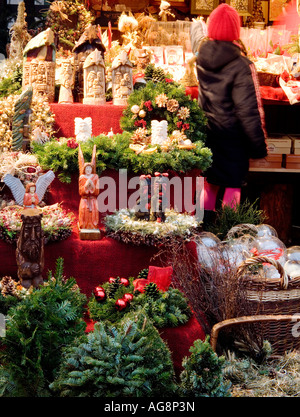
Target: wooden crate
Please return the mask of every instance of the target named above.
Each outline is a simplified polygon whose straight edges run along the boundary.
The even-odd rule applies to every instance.
[[[249,167],[252,168],[281,168],[282,166],[282,154],[271,154],[264,158],[260,159],[250,159],[249,163]]]
[[[266,139],[266,141],[268,148],[268,154],[290,154],[292,151],[292,146],[293,142],[291,138],[291,137],[284,135],[285,136],[277,135],[272,135]]]
[[[289,169],[299,169],[300,171],[300,155],[290,154],[292,155],[286,155],[286,168]]]
[[[300,155],[300,135],[290,135],[290,136],[292,143],[292,153],[296,155]]]

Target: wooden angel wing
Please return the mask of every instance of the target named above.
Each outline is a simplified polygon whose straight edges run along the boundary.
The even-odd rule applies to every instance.
[[[25,193],[25,189],[23,184],[20,179],[10,174],[6,174],[3,179],[3,181],[10,189],[15,200],[18,205],[23,206],[23,202]]]
[[[93,172],[96,173],[96,145],[94,145],[92,154],[92,158],[91,163],[93,168]]]
[[[80,144],[79,143],[78,152],[78,159],[79,171],[79,175],[83,175],[84,173],[84,158]]]
[[[55,177],[55,175],[53,171],[49,170],[47,173],[39,177],[36,183],[36,193],[38,197],[39,202],[41,202],[44,196],[47,189]]]

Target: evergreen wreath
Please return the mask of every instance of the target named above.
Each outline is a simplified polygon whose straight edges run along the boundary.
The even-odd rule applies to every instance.
[[[165,292],[155,289],[153,291],[153,286],[149,284],[146,286],[144,294],[135,290],[133,283],[134,277],[129,277],[129,286],[119,285],[112,297],[109,296],[111,283],[105,282],[101,287],[107,295],[102,301],[97,301],[95,293],[92,294],[88,303],[89,316],[94,321],[107,321],[114,324],[121,320],[124,316],[134,311],[142,310],[153,323],[156,328],[173,327],[186,323],[191,318],[191,311],[187,301],[183,294],[177,289],[171,287]],[[128,302],[125,308],[119,311],[116,305],[117,300],[124,299],[128,293],[133,295],[132,301]]]
[[[173,210],[166,210],[165,213],[166,218],[165,222],[148,221],[140,219],[136,220],[135,217],[135,209],[120,209],[114,213],[106,216],[104,220],[106,235],[116,240],[126,243],[130,243],[138,246],[143,245],[153,246],[160,245],[167,240],[175,237],[176,238],[185,241],[190,240],[194,233],[200,230],[201,223],[197,222],[195,217],[186,213],[179,213]]]
[[[58,34],[58,47],[62,47],[62,49],[72,49],[84,31],[86,27],[94,21],[95,17],[85,6],[80,0],[72,0],[62,1],[58,0],[51,3],[46,15],[46,27],[50,27],[54,32]]]
[[[192,99],[186,94],[184,86],[169,79],[164,78],[161,82],[154,82],[151,78],[144,87],[134,90],[128,98],[128,104],[123,112],[123,116],[120,121],[121,128],[125,131],[134,132],[139,128],[144,128],[151,133],[151,120],[167,120],[168,124],[168,133],[169,135],[178,130],[185,134],[185,136],[193,142],[200,142],[205,143],[206,135],[206,128],[207,120],[203,111],[200,107],[196,99]],[[132,112],[137,109],[137,105],[139,109],[138,113]]]

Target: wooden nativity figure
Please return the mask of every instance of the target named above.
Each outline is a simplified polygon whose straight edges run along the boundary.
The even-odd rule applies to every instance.
[[[23,64],[23,79],[22,88],[24,92],[29,86],[33,86],[33,96],[39,95],[44,96],[48,99],[48,102],[54,102],[55,90],[55,68],[56,50],[54,42],[54,33],[49,27],[48,29],[40,33],[29,41],[23,52],[24,59]]]
[[[133,89],[132,64],[129,59],[126,51],[122,51],[114,60],[112,64],[112,83],[113,105],[120,105],[124,106],[127,105],[128,97],[132,93]]]
[[[83,104],[93,104],[91,105],[105,104],[106,100],[105,93],[105,64],[101,52],[96,49],[88,55],[83,65],[84,77],[84,95]]]
[[[49,170],[47,173],[42,175],[37,179],[36,183],[27,183],[26,189],[20,179],[10,174],[5,174],[3,181],[10,189],[17,205],[23,206],[26,208],[35,208],[41,203],[43,199],[47,189],[56,176],[53,171]]]
[[[74,97],[74,101],[83,103],[84,93],[84,76],[83,71],[84,63],[89,54],[95,50],[98,50],[101,54],[104,60],[104,53],[106,49],[102,41],[99,36],[99,31],[96,25],[89,25],[85,30],[74,47],[72,51],[74,55],[75,73]]]
[[[79,191],[80,197],[78,226],[79,230],[79,238],[82,240],[98,240],[102,237],[98,226],[99,222],[99,214],[97,202],[97,198],[100,192],[99,187],[99,178],[96,172],[96,146],[94,144],[91,162],[85,163],[83,153],[79,144],[78,152],[79,174],[80,172],[79,181]]]
[[[36,209],[26,209],[21,213],[22,225],[20,235],[18,239],[16,253],[16,260],[18,268],[18,277],[23,287],[28,288],[32,286],[36,288],[43,284],[43,279],[42,274],[44,266],[44,236],[41,224],[42,214],[40,210]]]

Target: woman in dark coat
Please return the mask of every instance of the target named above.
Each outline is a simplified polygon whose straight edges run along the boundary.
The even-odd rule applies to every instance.
[[[212,166],[205,172],[204,207],[206,215],[215,210],[216,200],[220,186],[225,188],[223,203],[232,207],[240,203],[241,188],[249,169],[249,158],[259,159],[267,156],[267,149],[265,141],[264,113],[261,101],[257,76],[254,64],[244,55],[238,41],[240,36],[240,17],[234,8],[225,3],[218,6],[209,16],[206,37],[205,26],[202,21],[194,21],[191,28],[191,42],[193,51],[197,57],[197,72],[199,83],[199,104],[206,114],[208,121],[207,141],[206,145],[212,150],[213,158]]]

